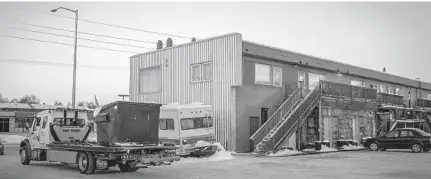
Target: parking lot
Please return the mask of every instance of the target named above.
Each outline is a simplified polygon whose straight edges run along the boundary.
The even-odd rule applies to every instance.
[[[222,160],[194,159],[188,158],[168,166],[154,167],[146,169],[141,169],[135,173],[122,173],[117,169],[92,175],[83,175],[78,172],[75,165],[65,165],[57,163],[37,162],[33,162],[27,166],[20,165],[17,146],[6,146],[6,154],[0,157],[0,178],[5,179],[29,179],[33,178],[56,179],[89,178],[121,178],[126,179],[149,178],[153,179],[162,178],[172,178],[217,179],[221,178],[226,179],[248,178],[252,179],[273,178],[284,178],[288,177],[297,179],[304,178],[368,178],[372,179],[395,178],[415,178],[420,179],[431,178],[431,153],[412,153],[408,150],[390,151],[382,152],[358,151],[296,156],[284,157],[255,157],[247,155],[233,155],[231,159],[227,160]]]

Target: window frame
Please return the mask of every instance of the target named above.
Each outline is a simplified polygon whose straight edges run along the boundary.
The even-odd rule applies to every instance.
[[[262,63],[254,63],[255,72],[254,77],[255,84],[269,86],[273,85],[272,84],[272,77],[271,73],[272,75],[271,65]],[[256,70],[258,66],[264,67],[268,67],[269,68],[268,77],[269,78],[267,83],[265,82],[257,81],[257,70]]]
[[[276,87],[282,87],[283,85],[283,71],[282,67],[274,66],[272,66],[272,85]],[[275,72],[276,70],[274,69],[279,69],[279,85],[276,85],[275,80],[274,81],[275,77]]]
[[[175,124],[174,119],[170,118],[160,118],[159,121],[159,130],[166,131],[174,131],[175,129]],[[169,126],[167,121],[169,121],[167,120],[172,121],[173,127],[174,128],[170,129],[167,127]],[[161,120],[165,120],[165,129],[160,128],[162,127],[160,124]]]
[[[191,64],[190,67],[190,77],[191,83],[197,83],[202,81],[202,64],[200,63],[193,63],[195,64]],[[200,67],[199,68],[198,72],[199,74],[199,80],[194,80],[194,67],[196,66]]]
[[[162,66],[160,65],[158,66],[154,66],[142,68],[138,69],[138,88],[139,94],[151,94],[158,93],[162,92],[162,83],[163,85],[162,79],[163,81],[162,72]],[[160,81],[159,85],[157,90],[151,91],[143,91],[143,89],[141,89],[141,72],[147,70],[156,70],[154,69],[158,69],[160,73],[160,76],[158,80]]]
[[[211,81],[213,78],[213,64],[211,60],[210,62],[206,62],[202,63],[201,68],[201,75],[202,75],[201,77],[202,81]],[[205,72],[204,68],[205,70],[204,66],[206,65],[210,65],[211,74],[209,78],[205,78]]]
[[[33,123],[33,131],[37,131],[37,127],[41,125],[40,124],[42,118],[40,117],[36,117]]]
[[[387,94],[391,94],[389,92],[390,90],[389,85],[382,84],[381,83],[379,87],[380,87],[379,93]],[[384,88],[385,87],[387,87],[387,91],[385,93]]]

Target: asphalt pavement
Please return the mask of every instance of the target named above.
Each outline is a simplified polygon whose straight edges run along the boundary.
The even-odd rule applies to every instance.
[[[400,178],[411,179],[426,179],[431,178],[431,153],[412,153],[408,150],[403,150],[379,152],[363,151],[342,152],[322,154],[281,157],[255,157],[248,155],[233,156],[231,160],[215,160],[187,158],[168,166],[151,167],[146,169],[141,169],[137,172],[133,173],[121,173],[118,168],[113,168],[109,171],[101,172],[91,175],[83,175],[79,173],[75,165],[68,165],[56,163],[42,162],[32,162],[30,165],[24,166],[20,164],[18,152],[18,147],[13,145],[6,146],[5,155],[0,157],[0,179],[61,179],[84,178],[101,178],[112,179],[116,178],[129,179],[140,179],[144,178],[155,179],[175,178],[182,179],[237,179],[241,178],[258,179],[266,178],[269,179],[292,178],[296,179],[309,178],[348,179],[352,178],[369,179],[396,179]]]

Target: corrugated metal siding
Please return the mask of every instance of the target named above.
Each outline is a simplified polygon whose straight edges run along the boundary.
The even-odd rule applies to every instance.
[[[242,86],[242,39],[240,34],[228,34],[228,35],[212,38],[174,47],[134,56],[130,60],[131,67],[130,78],[130,100],[138,102],[151,101],[166,104],[173,102],[178,102],[185,104],[196,102],[201,102],[212,105],[214,114],[216,138],[221,144],[231,150],[235,150],[235,134],[232,133],[235,122],[235,90],[231,90],[232,86]],[[144,68],[152,67],[155,66],[162,66],[162,89],[161,93],[145,94],[139,94],[138,77],[138,70]],[[191,64],[207,62],[212,60],[213,77],[211,81],[194,83],[191,83],[190,70]]]

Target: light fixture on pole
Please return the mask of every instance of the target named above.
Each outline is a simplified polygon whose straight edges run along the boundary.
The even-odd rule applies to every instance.
[[[61,9],[73,12],[75,13],[75,27],[74,48],[74,55],[73,72],[73,79],[72,96],[72,108],[75,109],[76,88],[76,70],[77,52],[77,35],[78,17],[78,10],[72,10],[67,8],[61,7],[59,7],[55,9],[50,10],[52,11],[50,12],[55,12],[60,9]]]
[[[124,94],[120,94],[117,96],[122,97],[122,100],[123,102],[125,97],[129,97],[129,95]]]

